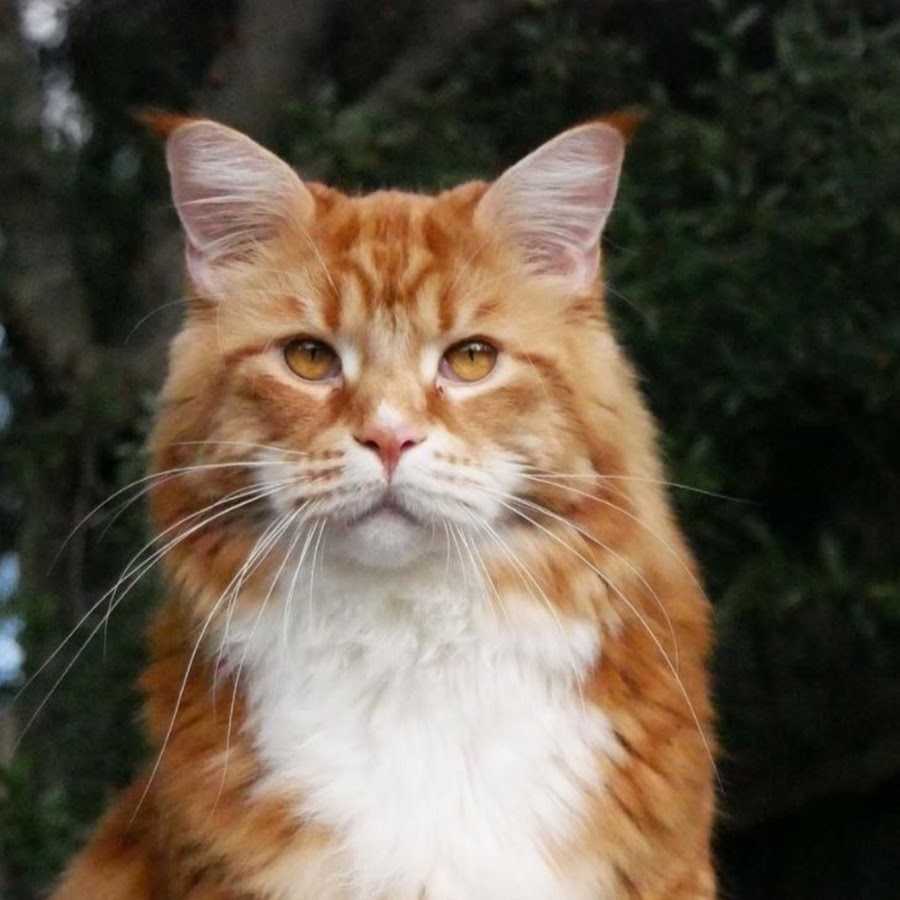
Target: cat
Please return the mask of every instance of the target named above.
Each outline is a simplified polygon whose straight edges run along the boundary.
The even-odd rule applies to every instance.
[[[145,726],[154,753],[142,775],[120,796],[57,885],[54,900],[610,900],[614,898],[714,898],[716,891],[710,844],[714,805],[714,744],[706,669],[710,640],[709,609],[693,561],[669,508],[653,425],[631,367],[611,332],[602,292],[600,241],[614,199],[626,142],[616,121],[595,120],[564,131],[489,183],[468,183],[435,196],[386,190],[356,197],[301,179],[287,164],[240,132],[208,120],[161,116],[174,201],[184,233],[191,296],[183,328],[175,340],[151,446],[153,485],[149,504],[169,594],[151,632],[151,662],[142,680]]]

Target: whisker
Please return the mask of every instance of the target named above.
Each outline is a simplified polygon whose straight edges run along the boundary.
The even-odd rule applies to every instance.
[[[679,675],[663,645],[646,620],[622,591],[589,559],[542,524],[505,501],[499,500],[500,504],[542,532],[571,553],[588,567],[592,571],[611,589],[628,608],[640,623],[661,655],[672,675],[687,706],[699,735],[718,778],[718,772],[710,744],[688,693]]]
[[[672,642],[675,659],[675,667],[678,668],[679,652],[676,632],[668,612],[659,595],[632,561],[603,542],[583,528],[548,509],[544,506],[533,501],[489,489],[484,489],[490,493],[499,494],[516,503],[521,504],[535,512],[545,515],[569,528],[573,529],[588,541],[609,554],[624,565],[628,570],[641,584],[653,598],[665,619]],[[677,561],[684,565],[681,559],[675,554]],[[689,575],[693,578],[692,573],[687,569]]]
[[[552,602],[531,571],[524,564],[488,521],[474,512],[470,512],[476,523],[501,549],[516,569],[517,573],[531,596],[535,597],[528,588],[529,583],[536,589],[544,605],[556,624],[569,655],[569,662],[573,678],[577,688],[582,709],[584,709],[584,700],[581,683],[581,678],[568,636],[560,618]]]
[[[308,602],[310,615],[312,618],[312,609],[314,594],[314,581],[317,557],[322,543],[327,521],[328,520],[322,519],[320,525],[313,549],[310,565],[309,592],[309,598]]]
[[[451,539],[449,522],[445,519],[441,521],[444,530],[446,553],[445,566],[443,580],[445,583],[449,582],[450,575],[451,555]]]
[[[673,558],[681,567],[695,585],[701,590],[703,589],[697,577],[682,557],[666,539],[641,518],[628,510],[606,499],[589,492],[581,491],[566,485],[553,485],[576,495],[586,497],[612,509],[630,519],[646,531],[653,537],[670,553]],[[524,475],[524,477],[541,483],[546,483],[541,477]]]
[[[468,578],[468,572],[469,568],[463,555],[460,533],[460,528],[450,521],[447,522],[460,565],[463,581],[463,591],[466,596],[469,591]]]
[[[479,582],[478,570],[465,541],[463,530],[460,526],[450,522],[451,533],[462,573],[463,579],[463,593],[469,594],[469,580],[470,576],[475,579],[475,589],[483,594],[485,589]]]
[[[217,469],[226,468],[251,469],[258,468],[270,468],[274,466],[290,466],[295,464],[291,461],[237,461],[219,463],[197,464],[168,470],[158,473],[156,477],[160,477],[160,481],[143,487],[132,497],[123,502],[114,512],[111,519],[100,533],[99,538],[102,539],[108,531],[125,511],[142,497],[158,487],[176,478],[195,473]],[[303,473],[297,472],[291,478],[303,478]]]
[[[472,571],[476,578],[483,600],[488,606],[492,606],[491,598],[488,594],[489,587],[496,603],[492,607],[506,615],[498,590],[485,565],[483,558],[474,542],[470,540],[464,531],[460,529],[459,538],[468,555],[471,565]]]
[[[230,628],[237,599],[246,580],[264,561],[271,549],[275,546],[293,517],[299,514],[299,510],[284,514],[267,526],[255,543],[253,548],[225,589],[225,594],[228,598],[228,604],[223,635],[220,645],[220,649],[214,669],[213,692],[217,692],[218,674],[224,649],[228,642],[228,633]]]
[[[285,456],[306,457],[313,455],[307,452],[288,449],[271,445],[240,441],[222,440],[214,440],[207,439],[203,440],[174,442],[171,446],[207,446],[214,447],[218,446],[233,447],[247,449],[255,449],[271,451],[279,453]]]
[[[282,624],[282,653],[286,649],[288,642],[288,630],[290,622],[289,613],[293,604],[296,587],[301,569],[314,536],[319,526],[324,527],[324,520],[314,520],[306,533],[305,540],[292,576],[287,596]],[[312,501],[311,505],[316,509],[321,505],[316,501]],[[312,615],[312,601],[310,597],[310,615]],[[309,521],[308,517],[301,525],[306,525]]]
[[[248,564],[256,557],[257,565],[267,555],[273,545],[269,538],[272,529],[270,525],[259,537],[248,555],[248,558],[211,608],[196,639],[182,678],[172,715],[152,770],[130,820],[132,825],[140,810],[161,765],[167,746],[172,736],[193,666],[210,626],[223,602],[230,602],[229,596],[237,579],[240,586],[247,573]],[[260,554],[260,547],[265,541],[269,541],[265,551]]]
[[[245,468],[264,467],[274,465],[289,465],[289,461],[236,461],[183,466],[163,470],[141,477],[118,489],[89,511],[71,530],[63,541],[53,558],[50,568],[54,566],[63,552],[77,532],[102,510],[126,492],[138,488],[134,496],[130,498],[114,513],[113,520],[117,518],[131,505],[155,487],[157,482],[163,484],[172,479],[188,473],[224,468]]]
[[[118,590],[127,579],[133,579],[125,591],[126,594],[142,575],[175,546],[183,540],[217,520],[259,500],[278,493],[282,488],[293,483],[294,479],[287,479],[280,481],[246,486],[212,503],[200,510],[190,514],[165,529],[147,543],[130,561],[117,582],[108,594],[111,598],[115,598]],[[223,506],[216,514],[193,525],[185,532],[178,534],[144,560],[139,559],[143,554],[173,531],[207,513]]]
[[[129,562],[117,582],[94,603],[19,690],[13,699],[14,704],[63,650],[95,612],[105,603],[110,603],[107,612],[88,634],[62,672],[54,682],[19,733],[15,746],[19,744],[92,640],[101,629],[106,627],[113,612],[146,573],[171,549],[197,531],[207,526],[213,521],[277,492],[281,487],[256,487],[257,493],[247,497],[244,491],[234,493],[241,495],[239,501],[230,495],[180,520],[147,543]],[[145,559],[140,558],[163,537],[175,529],[223,504],[228,504],[225,508],[195,524],[191,528],[167,542]]]
[[[154,316],[174,306],[188,306],[189,302],[187,298],[183,297],[178,298],[159,305],[140,318],[132,327],[125,337],[123,342],[125,345],[129,344],[136,332]]]
[[[20,690],[18,697],[55,657],[63,648],[84,622],[89,618],[92,613],[103,601],[109,597],[110,592],[108,591],[85,613],[73,629],[51,655],[26,683]],[[117,584],[120,584],[127,574],[132,565],[136,563],[142,553],[146,552],[158,539],[166,533],[164,531],[163,535],[158,535],[145,545],[129,562],[126,566],[124,571]],[[193,516],[189,516],[172,526],[175,529]],[[207,507],[192,515],[201,515],[211,508]],[[228,498],[223,498],[222,502],[230,498],[230,494]]]
[[[206,633],[220,605],[225,599],[224,593],[215,603],[206,617],[188,661],[185,672],[180,685],[174,709],[162,745],[143,791],[137,803],[129,823],[129,827],[133,824],[147,796],[161,764],[164,753],[174,728],[192,668]]]
[[[272,578],[266,594],[260,606],[249,634],[246,639],[240,662],[234,675],[226,734],[226,744],[224,754],[224,762],[219,790],[210,812],[211,818],[224,791],[230,758],[235,711],[241,675],[243,671],[250,645],[277,583],[297,542],[300,532],[298,527],[285,553],[281,563]],[[283,516],[273,536],[272,547],[276,545],[283,536],[302,514],[303,506]],[[231,615],[229,610],[229,617],[216,659],[221,659],[227,637],[228,625]],[[235,597],[241,588],[239,584],[235,589]],[[216,693],[215,680],[214,676],[213,695]],[[218,672],[218,660],[214,671]]]
[[[717,499],[748,505],[756,505],[754,501],[717,492],[682,483],[642,476],[621,474],[589,473],[559,473],[526,465],[525,469],[548,479],[575,479],[592,481],[598,479],[605,481],[633,481],[647,483],[691,492]]]

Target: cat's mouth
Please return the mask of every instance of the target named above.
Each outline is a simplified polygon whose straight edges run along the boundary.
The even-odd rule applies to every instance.
[[[382,519],[386,522],[391,521],[403,521],[412,525],[421,525],[421,520],[400,503],[396,497],[388,493],[366,509],[352,517],[346,524],[355,525]]]
[[[378,569],[405,567],[430,550],[432,543],[428,538],[429,529],[428,504],[419,504],[415,492],[407,497],[402,489],[380,485],[370,487],[368,496],[358,496],[353,506],[348,505],[340,512],[332,516],[329,546],[337,554]]]

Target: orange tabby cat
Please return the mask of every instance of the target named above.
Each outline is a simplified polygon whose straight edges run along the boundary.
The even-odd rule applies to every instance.
[[[193,295],[184,328],[175,341],[153,442],[152,513],[169,592],[152,634],[152,662],[144,677],[146,725],[155,754],[144,774],[122,795],[53,894],[56,900],[421,900],[578,900],[715,897],[710,844],[713,768],[705,666],[709,640],[708,606],[666,500],[652,422],[608,323],[599,287],[600,235],[614,200],[624,144],[620,131],[601,120],[565,131],[489,184],[470,183],[434,197],[388,191],[355,198],[300,179],[287,165],[243,135],[211,121],[174,119],[166,123],[173,196],[185,233]]]

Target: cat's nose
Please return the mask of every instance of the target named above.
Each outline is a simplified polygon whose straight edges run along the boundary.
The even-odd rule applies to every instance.
[[[396,423],[389,425],[378,422],[371,422],[362,427],[354,436],[358,443],[376,453],[382,461],[388,478],[391,478],[403,453],[425,440],[424,432],[406,423]]]

